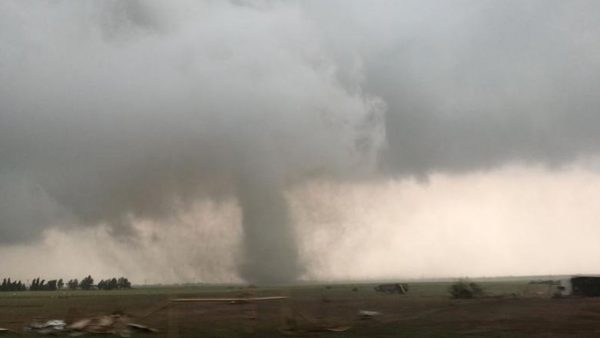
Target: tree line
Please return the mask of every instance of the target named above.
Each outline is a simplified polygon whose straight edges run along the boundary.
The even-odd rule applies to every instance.
[[[126,277],[114,278],[109,278],[104,280],[100,280],[97,284],[94,284],[94,279],[89,275],[80,280],[76,279],[71,279],[65,283],[62,278],[57,280],[55,279],[47,281],[38,277],[32,280],[29,286],[28,286],[20,280],[12,282],[10,278],[4,278],[0,287],[0,291],[52,291],[64,289],[75,290],[88,290],[95,289],[104,290],[127,289],[131,289],[131,283]]]

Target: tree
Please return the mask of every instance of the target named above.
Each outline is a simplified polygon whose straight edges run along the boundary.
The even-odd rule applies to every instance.
[[[24,286],[19,279],[19,281],[13,281],[9,278],[5,278],[2,280],[2,284],[0,284],[0,291],[21,291],[25,290]]]
[[[32,291],[35,291],[39,290],[39,278],[34,278],[32,281],[29,289]]]
[[[124,277],[120,277],[117,282],[117,287],[120,289],[127,289],[131,288],[131,284],[128,280],[128,279]]]
[[[108,283],[109,287],[110,290],[115,289],[117,289],[118,285],[117,283],[117,279],[115,278],[111,278],[113,279],[110,279]]]
[[[72,279],[67,282],[67,285],[70,290],[74,290],[78,288],[79,287],[79,283],[77,279]]]
[[[57,289],[57,280],[49,280],[46,285],[45,290],[52,291],[58,290]]]
[[[84,290],[88,290],[92,288],[94,280],[93,279],[90,274],[88,276],[82,279],[80,283],[80,288]]]

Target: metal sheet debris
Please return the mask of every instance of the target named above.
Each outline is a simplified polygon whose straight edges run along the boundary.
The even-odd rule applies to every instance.
[[[62,335],[79,336],[87,334],[112,334],[124,337],[130,337],[133,332],[155,333],[159,331],[144,325],[130,322],[129,317],[117,314],[109,315],[80,319],[68,325],[64,320],[51,320],[44,322],[34,322],[25,327],[25,331],[43,335]]]
[[[24,330],[27,332],[32,332],[43,335],[58,334],[65,332],[66,324],[64,320],[55,319],[53,320],[49,320],[45,322],[37,322],[35,321],[25,327]]]

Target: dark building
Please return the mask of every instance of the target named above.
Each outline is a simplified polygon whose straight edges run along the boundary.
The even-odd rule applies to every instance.
[[[573,277],[571,279],[572,295],[584,296],[589,297],[596,297],[600,296],[600,277],[584,276],[579,276]]]

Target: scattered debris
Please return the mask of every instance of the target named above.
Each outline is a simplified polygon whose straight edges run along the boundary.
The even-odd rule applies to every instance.
[[[287,336],[300,336],[304,337],[308,335],[308,333],[315,332],[344,332],[352,328],[347,322],[339,322],[335,320],[323,318],[316,318],[307,313],[295,312],[293,316],[290,314],[284,315],[284,325],[279,330],[280,333]]]
[[[347,325],[329,326],[325,325],[313,324],[314,325],[309,325],[302,328],[298,327],[282,329],[279,331],[285,335],[296,335],[304,333],[313,332],[343,332],[347,331],[353,327]]]
[[[126,318],[120,315],[110,315],[108,316],[104,316],[82,319],[71,324],[68,328],[74,333],[78,333],[82,334],[86,333],[103,334],[115,334],[126,337],[129,336],[129,331],[128,333]]]
[[[158,331],[157,329],[151,328],[140,324],[132,323],[128,323],[127,326],[135,331],[147,333],[157,333]]]
[[[111,334],[118,335],[122,337],[130,337],[133,331],[149,333],[156,333],[158,330],[139,324],[131,323],[128,317],[118,314],[108,315],[81,319],[69,325],[66,324],[64,320],[50,320],[44,323],[34,322],[25,327],[25,331],[36,333],[42,335],[60,335],[67,334],[71,336],[78,336],[88,334]]]
[[[352,327],[350,326],[338,326],[336,327],[331,327],[325,328],[325,331],[334,332],[344,332],[350,329]]]
[[[170,301],[175,302],[218,302],[234,304],[242,304],[254,302],[281,300],[287,299],[289,297],[279,296],[270,296],[268,297],[245,297],[223,298],[183,298],[173,299]]]
[[[393,283],[391,284],[381,284],[375,287],[374,290],[378,292],[381,292],[390,294],[397,293],[402,295],[407,293],[408,291],[408,284],[404,283]]]
[[[95,334],[114,334],[123,337],[127,337],[131,336],[132,331],[151,333],[156,333],[158,330],[139,324],[130,322],[130,319],[126,316],[118,314],[114,314],[112,315],[102,316],[82,319],[71,324],[67,328],[71,333],[71,335],[79,335],[88,333]]]
[[[377,316],[381,315],[381,312],[376,311],[364,310],[360,310],[358,314],[360,319],[364,320],[369,319],[371,319]]]
[[[23,329],[28,332],[32,332],[43,335],[55,334],[59,334],[64,332],[66,327],[66,323],[62,320],[58,320],[54,319],[55,320],[49,320],[45,322],[33,322]]]

